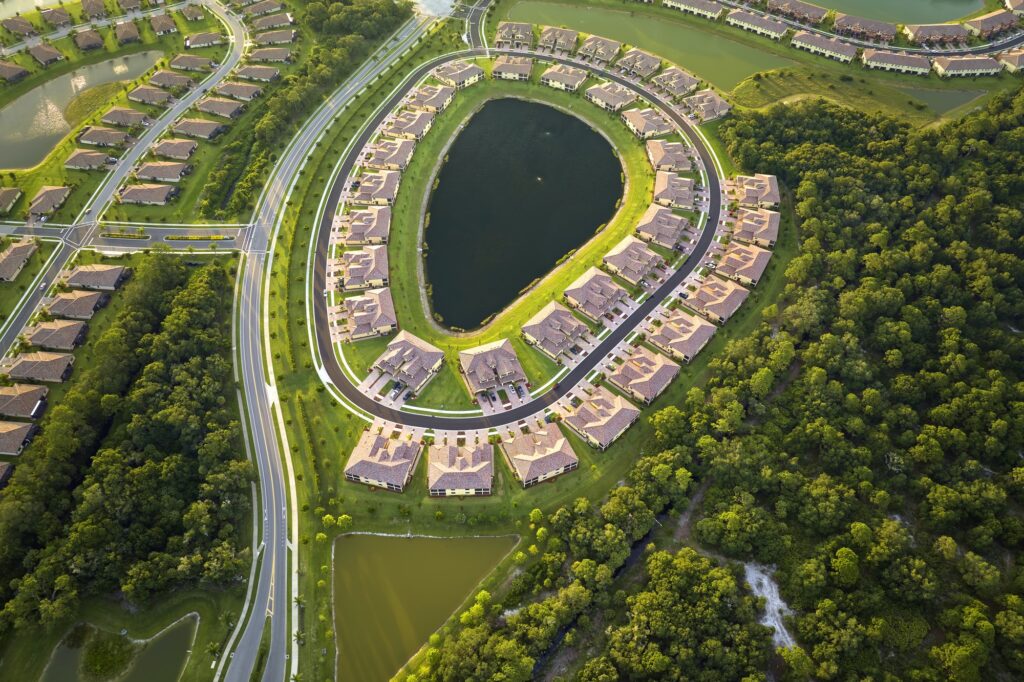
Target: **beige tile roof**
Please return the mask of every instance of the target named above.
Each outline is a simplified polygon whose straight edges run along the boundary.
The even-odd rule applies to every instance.
[[[459,352],[460,365],[471,393],[475,394],[498,388],[504,385],[528,380],[521,366],[510,341],[506,338],[497,341]]]
[[[96,290],[115,290],[131,274],[131,270],[121,265],[96,263],[76,266],[67,274],[66,283],[70,287]]]
[[[108,125],[125,126],[140,126],[146,124],[150,121],[149,117],[143,112],[127,107],[113,107],[103,115],[101,122]]]
[[[730,11],[727,17],[727,23],[749,28],[774,36],[782,36],[788,29],[785,23],[754,13],[739,9],[735,9]]]
[[[595,35],[591,35],[584,40],[577,51],[577,54],[592,60],[604,63],[611,61],[615,57],[622,46],[620,42],[607,38]]]
[[[403,439],[393,439],[368,431],[363,433],[351,454],[344,470],[347,476],[376,481],[402,489],[410,477],[423,447],[419,443]]]
[[[33,326],[25,328],[23,332],[30,345],[50,350],[70,351],[76,347],[84,336],[86,329],[86,323],[82,321],[58,320],[41,322]]]
[[[4,358],[0,363],[0,373],[8,376],[15,381],[36,381],[50,383],[60,383],[64,381],[74,362],[74,355],[67,353],[57,353],[41,351],[22,353],[13,357]]]
[[[420,87],[409,97],[408,104],[414,108],[420,108],[432,111],[440,111],[445,109],[455,95],[455,88],[445,85],[436,85],[428,84]]]
[[[935,41],[939,42],[954,41],[966,41],[970,34],[962,24],[909,24],[905,26],[905,31],[914,42],[924,43]]]
[[[632,48],[625,53],[615,64],[616,67],[634,74],[641,78],[648,78],[658,71],[661,65],[661,61],[659,57],[644,51],[637,48]]]
[[[252,17],[264,15],[279,11],[283,8],[283,4],[275,0],[263,0],[250,5],[242,11],[247,16]]]
[[[931,67],[931,63],[928,57],[920,55],[880,50],[868,48],[862,52],[862,61],[869,66],[891,66],[928,71]]]
[[[696,89],[700,82],[700,80],[688,72],[676,66],[671,66],[663,71],[650,81],[656,86],[674,97],[681,97]]]
[[[64,59],[63,54],[58,50],[52,46],[45,43],[41,43],[31,47],[28,51],[31,56],[39,63],[44,66]]]
[[[499,47],[505,43],[523,43],[531,46],[533,42],[533,29],[531,24],[518,22],[509,22],[505,21],[499,23],[496,34],[495,42]]]
[[[431,128],[434,117],[434,112],[419,110],[403,110],[388,118],[382,129],[383,134],[394,137],[407,137],[420,138]]]
[[[365,166],[376,169],[383,169],[396,168],[404,170],[412,159],[416,144],[414,140],[408,139],[392,139],[382,138],[369,145],[366,151]]]
[[[290,61],[291,55],[290,48],[272,47],[260,48],[252,51],[248,56],[248,61],[259,62],[285,62]]]
[[[593,320],[598,321],[605,315],[610,313],[628,297],[626,290],[613,281],[611,276],[592,266],[564,291],[568,302]]]
[[[996,73],[1002,69],[1002,65],[992,57],[984,56],[966,56],[964,57],[938,57],[933,60],[933,65],[942,72],[951,74],[962,73],[991,72]]]
[[[557,359],[562,353],[567,353],[589,335],[589,327],[574,316],[567,308],[555,301],[551,301],[535,315],[522,327],[522,331],[528,342],[532,343],[549,356]]]
[[[575,468],[578,463],[578,458],[565,436],[556,424],[547,424],[542,428],[534,430],[526,434],[518,433],[502,441],[501,447],[518,478],[524,483],[556,473],[560,473],[567,467]]]
[[[152,147],[153,154],[157,156],[184,160],[189,159],[199,145],[193,140],[171,138],[167,138],[160,141]]]
[[[240,115],[246,106],[243,103],[230,99],[215,97],[205,97],[196,104],[196,109],[201,112],[232,119]]]
[[[208,71],[212,69],[214,64],[211,59],[194,55],[180,54],[174,57],[169,64],[171,68],[190,71]]]
[[[728,114],[731,109],[731,105],[715,91],[711,89],[705,89],[698,92],[691,96],[684,99],[683,103],[687,105],[702,121],[707,121],[715,119]]]
[[[608,110],[617,111],[635,100],[636,96],[633,91],[617,83],[610,82],[606,82],[592,86],[586,90],[585,95],[587,99]]]
[[[81,133],[78,138],[79,143],[100,146],[123,146],[129,142],[130,136],[128,132],[118,129],[99,126],[88,126]]]
[[[195,21],[202,20],[205,16],[205,15],[200,5],[188,4],[183,7],[181,11],[182,15],[189,21]]]
[[[567,52],[571,52],[575,49],[578,36],[577,32],[571,29],[549,26],[543,26],[538,43],[538,48]]]
[[[732,239],[750,243],[759,243],[767,245],[773,245],[778,237],[781,216],[778,212],[767,209],[740,208],[737,217],[732,233]]]
[[[698,354],[710,340],[718,329],[715,325],[680,308],[670,310],[660,308],[647,328],[647,339],[653,345],[676,358],[688,362]],[[661,325],[653,325],[654,320],[660,321]]]
[[[170,93],[159,88],[146,85],[142,85],[129,92],[128,97],[129,100],[155,106],[164,106],[170,101],[172,97]]]
[[[408,332],[403,330],[388,344],[385,350],[374,363],[374,368],[391,376],[394,380],[399,381],[415,392],[421,391],[444,360],[444,354],[441,350]]]
[[[779,203],[781,197],[776,176],[765,174],[756,174],[752,176],[737,176],[727,183],[727,187],[730,197],[741,205],[751,206],[764,205],[775,205]]]
[[[794,18],[803,21],[813,23],[819,23],[824,20],[827,14],[828,10],[813,4],[799,0],[767,0],[767,6],[770,11]]]
[[[29,215],[47,215],[59,209],[70,193],[70,188],[61,186],[43,186],[39,190],[31,202],[29,208]]]
[[[636,231],[640,238],[667,248],[674,248],[682,239],[687,229],[691,227],[690,221],[686,217],[675,215],[671,209],[655,204],[651,204],[638,223]]]
[[[186,118],[181,120],[173,126],[173,131],[178,134],[190,137],[195,137],[203,139],[210,139],[221,133],[226,127],[223,123],[204,119],[190,118]]]
[[[640,410],[627,400],[603,386],[596,386],[578,406],[574,407],[564,419],[565,423],[586,439],[601,449],[606,448],[632,425],[640,415]]]
[[[1014,49],[1002,53],[998,56],[998,60],[1005,65],[1018,69],[1024,68],[1024,49]]]
[[[695,183],[693,179],[665,171],[658,171],[655,178],[654,193],[654,200],[661,205],[670,206],[677,208],[691,208],[696,200],[694,191]]]
[[[130,42],[137,42],[140,38],[138,27],[131,21],[123,21],[115,24],[115,34],[118,42],[122,44]]]
[[[186,37],[186,48],[196,48],[217,45],[224,42],[224,36],[218,33],[208,32],[200,32]]]
[[[714,276],[708,276],[695,292],[691,293],[686,300],[686,305],[696,311],[704,314],[713,319],[724,323],[736,312],[749,295],[749,291],[733,281],[724,279]]]
[[[19,454],[38,428],[35,424],[22,422],[16,422],[0,421],[0,454],[7,455],[15,455]]]
[[[177,194],[178,188],[174,186],[151,183],[127,185],[119,196],[122,203],[148,205],[164,205]]]
[[[293,20],[290,14],[284,12],[258,18],[253,23],[253,28],[258,31],[275,28],[292,24]]]
[[[189,164],[183,162],[167,161],[150,161],[142,164],[136,172],[136,176],[140,179],[147,180],[171,182],[177,182],[188,172],[190,168]]]
[[[428,490],[459,490],[490,489],[493,477],[493,446],[486,442],[470,446],[461,446],[445,444],[436,444],[428,447]]]
[[[859,17],[837,12],[835,16],[834,28],[837,33],[842,33],[869,37],[887,42],[893,40],[897,32],[896,26],[892,23]]]
[[[584,70],[562,64],[556,64],[544,71],[541,77],[541,81],[545,83],[551,82],[560,83],[572,90],[576,90],[587,78],[587,74]]]
[[[386,283],[388,279],[388,260],[387,247],[380,245],[369,245],[356,250],[342,252],[339,259],[340,270],[342,281],[342,289],[358,289],[368,287],[380,282]]]
[[[254,39],[255,44],[263,46],[268,45],[275,45],[293,43],[298,34],[296,30],[292,29],[284,29],[282,30],[275,30],[257,34]]]
[[[460,86],[472,80],[481,78],[484,72],[482,68],[477,64],[459,60],[444,63],[434,70],[434,76],[443,82],[455,86]]]
[[[650,403],[666,389],[680,372],[680,366],[671,360],[642,346],[636,346],[622,364],[609,374],[608,381],[628,394],[646,403]]]
[[[665,261],[661,256],[649,249],[644,242],[631,235],[621,240],[603,259],[603,263],[614,273],[634,285],[653,274],[657,270],[665,267]]]
[[[771,257],[771,252],[756,246],[733,241],[729,243],[721,259],[717,265],[717,272],[727,277],[755,284],[759,281],[765,270]]]
[[[26,237],[11,242],[0,254],[0,281],[5,282],[14,281],[25,265],[38,248],[34,240]]]
[[[795,34],[791,41],[794,46],[803,47],[840,55],[849,60],[854,59],[857,55],[857,47],[853,45],[834,38],[830,38],[817,33],[807,32],[806,31]]]
[[[90,319],[96,311],[106,303],[107,295],[99,292],[76,290],[56,294],[46,306],[49,313],[54,317],[84,320]]]
[[[20,188],[14,187],[0,187],[0,216],[8,213],[21,196],[22,192]]]
[[[177,26],[173,18],[165,14],[161,13],[150,16],[151,29],[158,35],[160,35],[177,32]]]
[[[8,386],[0,386],[0,415],[17,418],[32,419],[37,418],[45,408],[45,401],[49,389],[45,386],[26,384],[15,384]]]
[[[532,70],[533,60],[528,57],[513,55],[500,55],[495,59],[492,74],[495,77],[509,75],[528,78]]]
[[[655,136],[665,135],[673,131],[673,127],[659,112],[652,108],[639,109],[635,108],[626,110],[622,114],[622,118],[633,131],[644,138]]]
[[[86,29],[75,33],[74,37],[74,41],[77,47],[82,50],[90,50],[99,48],[104,45],[103,39],[99,32],[93,29]]]
[[[157,87],[164,88],[190,88],[195,85],[195,81],[191,78],[185,75],[172,71],[163,69],[158,71],[150,78],[149,83]]]
[[[397,327],[397,320],[390,290],[385,288],[367,290],[364,294],[347,298],[343,300],[342,304],[347,322],[346,326],[347,334],[351,339],[364,338],[390,333]]]
[[[341,216],[336,216],[334,224],[341,236],[341,241],[346,244],[354,245],[377,242],[383,243],[388,240],[391,218],[391,208],[387,206],[372,206],[353,210]]]
[[[373,173],[365,173],[357,177],[361,185],[353,191],[351,198],[353,203],[359,204],[384,203],[392,203],[396,198],[402,174],[398,171],[382,171]]]
[[[965,21],[964,24],[969,30],[973,30],[984,35],[989,35],[1019,26],[1019,17],[1012,12],[1001,9]]]

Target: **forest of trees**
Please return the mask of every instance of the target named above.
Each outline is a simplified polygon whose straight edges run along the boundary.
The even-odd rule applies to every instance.
[[[258,119],[249,124],[243,134],[224,148],[217,167],[208,176],[199,199],[199,215],[211,218],[231,217],[244,213],[253,207],[272,164],[299,126],[348,75],[365,59],[380,40],[394,31],[411,16],[411,3],[388,0],[343,0],[323,2],[318,0],[305,5],[299,23],[315,32],[316,41],[297,71],[285,77],[260,106],[261,112]]]
[[[223,265],[211,264],[198,269],[186,267],[177,257],[146,256],[118,296],[120,305],[109,325],[85,352],[91,353],[91,367],[77,369],[66,395],[43,416],[40,433],[20,457],[14,474],[0,500],[0,628],[59,622],[73,614],[80,598],[120,593],[136,604],[170,588],[197,584],[222,585],[245,574],[252,557],[241,527],[250,515],[251,468],[244,456],[231,380],[230,338],[231,284]]]
[[[943,127],[923,130],[818,101],[738,114],[721,126],[730,153],[744,171],[775,173],[791,191],[800,233],[800,253],[788,264],[784,294],[765,310],[761,326],[712,360],[708,382],[652,416],[659,454],[640,457],[627,483],[596,509],[583,500],[554,514],[538,532],[540,560],[530,563],[498,605],[485,593],[452,631],[435,639],[417,680],[527,680],[536,665],[589,630],[603,651],[576,665],[575,679],[587,682],[640,679],[721,679],[762,679],[771,647],[733,573],[688,549],[650,554],[641,586],[609,594],[612,579],[664,509],[682,510],[692,477],[707,487],[694,532],[701,547],[740,560],[775,564],[783,596],[795,612],[789,624],[800,645],[779,651],[786,680],[904,679],[969,681],[1024,676],[1024,573],[1018,560],[1024,536],[1024,383],[1020,382],[1024,359],[1024,263],[1024,92],[996,97],[983,110]]]

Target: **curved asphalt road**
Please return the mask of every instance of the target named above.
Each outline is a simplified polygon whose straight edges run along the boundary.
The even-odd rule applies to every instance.
[[[579,67],[625,86],[641,95],[687,132],[707,171],[710,203],[707,221],[690,258],[617,327],[578,365],[559,381],[557,387],[521,406],[498,414],[466,417],[449,417],[411,413],[384,406],[360,391],[342,371],[331,342],[327,310],[327,296],[320,294],[314,295],[314,312],[317,347],[325,370],[333,383],[349,401],[371,415],[407,426],[456,430],[482,429],[518,423],[564,396],[602,361],[608,353],[643,321],[699,264],[711,243],[721,214],[721,186],[712,155],[689,121],[675,111],[657,95],[615,73],[593,65],[581,64],[573,60],[530,52],[531,56]],[[485,56],[485,49],[474,48],[455,55],[444,55],[421,65],[399,90],[393,94],[357,140],[341,167],[332,187],[318,229],[312,288],[313,292],[326,292],[326,265],[329,254],[331,225],[348,177],[358,161],[360,153],[380,124],[423,77],[440,64],[456,59]],[[505,50],[491,49],[491,53],[528,54],[522,50]]]

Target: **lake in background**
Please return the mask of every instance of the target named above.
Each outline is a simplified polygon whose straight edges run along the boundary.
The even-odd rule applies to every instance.
[[[383,682],[389,680],[467,598],[475,592],[477,585],[517,542],[513,537],[455,538],[417,538],[352,535],[338,538],[335,545],[334,568],[334,614],[338,636],[338,679],[347,682]]]
[[[51,6],[58,6],[56,0],[26,0],[0,0],[0,20],[42,7]]]
[[[154,65],[164,55],[161,51],[152,50],[119,57],[81,67],[44,83],[27,92],[0,110],[0,168],[28,168],[40,163],[67,134],[71,128],[64,116],[64,111],[75,96],[88,89],[106,83],[131,80],[139,77]]]
[[[897,23],[938,23],[958,19],[982,9],[985,0],[817,0],[816,4],[842,12],[859,16]]]
[[[488,101],[467,123],[450,148],[429,205],[430,222],[425,237],[429,247],[426,260],[426,280],[432,287],[432,306],[448,326],[471,329],[512,302],[523,288],[552,269],[559,259],[588,240],[602,224],[609,222],[623,193],[622,166],[608,141],[582,120],[547,105],[508,98]]]

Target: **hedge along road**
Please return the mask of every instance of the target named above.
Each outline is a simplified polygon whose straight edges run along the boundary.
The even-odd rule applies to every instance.
[[[619,75],[595,66],[532,51],[497,49],[470,49],[460,53],[441,56],[420,66],[377,112],[351,147],[332,185],[317,230],[312,283],[316,345],[323,368],[332,383],[351,404],[370,415],[408,426],[434,429],[469,430],[492,428],[519,422],[554,404],[580,382],[682,282],[699,265],[711,244],[722,209],[721,183],[713,155],[693,125],[659,97]],[[432,70],[441,64],[458,59],[490,56],[490,54],[518,54],[585,69],[593,74],[618,83],[641,95],[686,133],[703,162],[708,180],[709,202],[708,218],[691,255],[681,267],[674,273],[624,321],[618,326],[578,365],[559,381],[556,387],[528,403],[502,413],[484,416],[452,417],[409,413],[384,406],[362,392],[347,378],[338,361],[330,336],[327,307],[326,265],[329,254],[331,226],[348,178],[356,166],[362,150],[384,120],[413,88]]]

